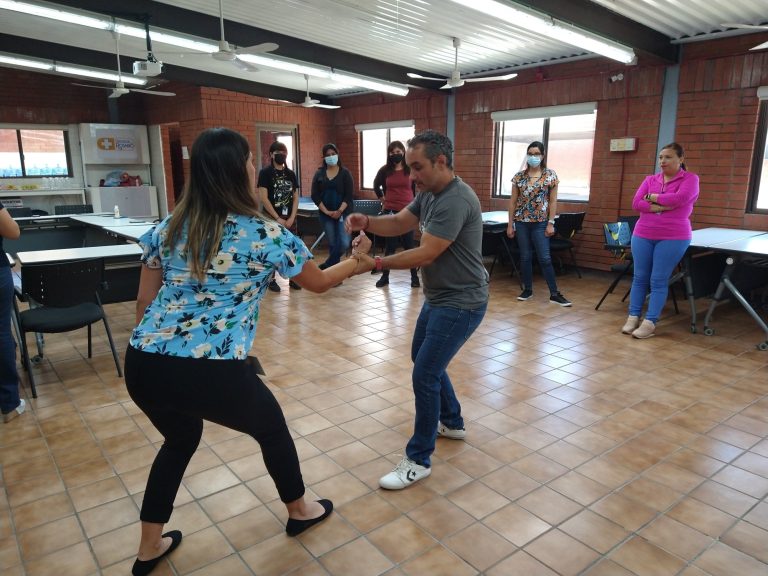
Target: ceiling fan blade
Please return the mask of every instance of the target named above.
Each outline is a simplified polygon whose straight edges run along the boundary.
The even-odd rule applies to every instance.
[[[110,98],[118,98],[124,94],[124,93],[117,89],[113,89],[111,94],[107,97]]]
[[[494,76],[475,78],[468,78],[462,79],[466,82],[479,82],[500,81],[504,81],[509,80],[517,76],[516,72],[511,74],[502,75],[498,76]]]
[[[114,90],[114,88],[112,87],[103,86],[91,85],[79,83],[71,83],[72,85],[86,87],[93,88],[97,88],[107,90]]]
[[[236,51],[237,54],[257,54],[269,52],[272,52],[279,48],[278,44],[270,42],[265,42],[267,43],[262,43],[248,47],[238,48]]]
[[[329,109],[338,109],[342,107],[338,105],[334,105],[324,104],[318,102],[311,105],[314,107]]]
[[[461,86],[464,83],[457,85],[456,85],[452,83],[450,81],[448,82],[439,88],[442,89],[451,89],[455,87],[457,88]]]
[[[768,48],[768,42],[764,42],[764,43],[758,45],[750,49],[752,51],[756,50],[760,50]]]
[[[130,91],[132,92],[136,92],[154,95],[163,96],[176,96],[176,94],[172,92],[159,91],[135,88],[131,88]]]
[[[745,29],[762,30],[768,30],[768,25],[756,25],[733,23],[722,23],[721,26],[729,28]]]
[[[255,66],[236,57],[230,61],[237,67],[244,71],[253,72],[257,72],[259,69]]]
[[[420,75],[416,73],[408,72],[407,75],[408,77],[416,79],[428,80],[437,81],[445,81],[446,79],[447,78],[442,78],[428,77]]]

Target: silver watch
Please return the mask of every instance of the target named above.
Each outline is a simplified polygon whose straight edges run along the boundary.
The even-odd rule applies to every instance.
[[[548,223],[554,225],[555,223],[555,219],[553,218],[548,220]]]

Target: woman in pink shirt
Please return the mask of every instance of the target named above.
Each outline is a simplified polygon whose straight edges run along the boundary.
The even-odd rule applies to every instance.
[[[410,169],[405,161],[405,146],[399,141],[392,141],[387,148],[387,162],[378,172],[374,180],[374,190],[377,196],[382,200],[382,214],[395,214],[407,206],[414,198],[414,185],[410,178]],[[405,251],[415,246],[413,230],[400,236],[387,237],[385,243],[385,256],[395,253],[400,243]],[[389,270],[384,270],[380,279],[376,282],[376,286],[380,288],[389,284]],[[411,287],[419,289],[420,283],[416,267],[411,272]]]
[[[662,148],[659,157],[661,172],[646,177],[633,198],[632,207],[641,214],[632,235],[632,254],[634,265],[634,274],[630,297],[629,316],[621,331],[636,338],[647,338],[654,335],[656,323],[667,299],[669,278],[690,244],[692,233],[690,216],[699,194],[699,177],[685,169],[683,147],[676,143],[670,143]],[[645,318],[641,324],[640,319],[642,308],[650,289],[650,296]]]

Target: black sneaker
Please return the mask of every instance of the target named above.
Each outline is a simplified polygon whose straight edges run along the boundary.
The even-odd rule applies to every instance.
[[[277,282],[273,279],[269,284],[268,289],[274,292],[281,292],[281,289]]]
[[[298,284],[291,280],[289,280],[289,287],[294,290],[301,290],[302,288]]]
[[[550,302],[555,303],[559,305],[565,307],[569,307],[573,304],[568,300],[559,292],[558,292],[550,296]]]
[[[533,296],[533,293],[531,289],[524,289],[521,293],[517,298],[517,300],[521,301],[525,301],[529,299]]]
[[[384,276],[383,276],[376,282],[375,287],[379,288],[383,287],[389,284],[389,282],[388,277]]]

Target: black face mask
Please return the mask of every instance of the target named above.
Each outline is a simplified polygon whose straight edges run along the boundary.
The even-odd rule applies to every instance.
[[[287,157],[287,155],[283,153],[276,153],[273,158],[275,163],[278,165],[284,165],[286,161]]]
[[[393,154],[389,156],[390,159],[393,164],[396,164],[401,163],[404,157],[403,154],[402,154],[396,153],[398,154]]]

